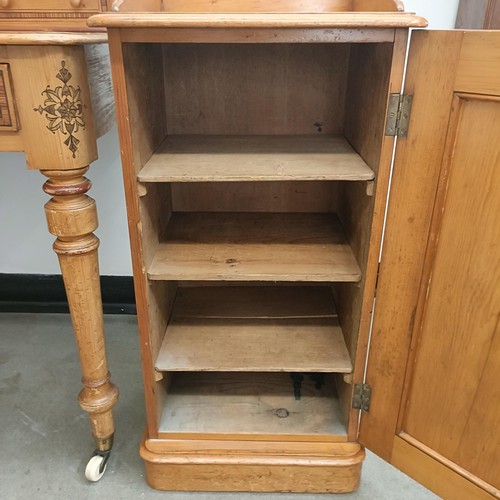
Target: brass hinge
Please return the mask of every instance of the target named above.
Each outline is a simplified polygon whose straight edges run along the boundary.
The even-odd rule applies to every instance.
[[[407,136],[411,110],[413,97],[412,95],[404,94],[391,94],[389,100],[388,112],[386,122],[386,128],[385,135],[390,136],[405,137]]]
[[[363,384],[359,383],[354,385],[354,390],[352,406],[354,409],[358,409],[367,412],[369,412],[372,390],[370,384]]]

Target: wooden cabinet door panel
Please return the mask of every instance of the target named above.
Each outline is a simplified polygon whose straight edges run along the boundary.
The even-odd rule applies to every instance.
[[[499,382],[500,367],[500,99],[487,99],[471,94],[459,94],[455,97],[446,149],[427,254],[415,331],[416,340],[414,362],[411,368],[411,379],[401,429],[406,433],[473,474],[500,489],[500,386]]]
[[[460,32],[418,32],[413,35],[405,92],[415,94],[408,138],[397,144],[396,155],[367,374],[367,381],[372,387],[372,403],[369,413],[363,415],[360,428],[361,442],[445,498],[480,498],[500,494],[500,236],[500,33]]]

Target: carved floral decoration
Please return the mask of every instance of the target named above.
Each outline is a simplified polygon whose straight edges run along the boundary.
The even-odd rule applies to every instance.
[[[42,93],[45,97],[44,103],[33,110],[42,114],[44,113],[48,123],[47,128],[55,134],[58,131],[64,135],[68,135],[64,143],[73,154],[73,158],[75,158],[80,140],[75,135],[81,127],[85,130],[85,124],[83,120],[83,112],[84,106],[81,100],[81,91],[79,86],[75,87],[68,84],[73,75],[66,68],[66,63],[63,59],[61,62],[61,68],[56,76],[63,84],[52,90],[48,84],[46,88]]]

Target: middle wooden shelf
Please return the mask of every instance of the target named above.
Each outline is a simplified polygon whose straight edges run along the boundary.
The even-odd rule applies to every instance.
[[[178,288],[171,316],[155,366],[158,371],[185,371],[300,372],[351,373],[352,365],[335,310],[331,288],[326,286],[204,286]]]
[[[265,281],[354,282],[361,280],[361,271],[343,232],[340,222],[335,214],[276,213],[183,213],[173,213],[167,226],[164,239],[160,242],[148,270],[148,277],[153,280]]]
[[[273,136],[257,135],[244,136],[204,135],[169,135],[140,171],[138,177],[139,182],[215,182],[242,181],[328,180],[333,181],[369,181],[374,179],[375,174],[343,137],[319,133],[315,135],[277,135]]]

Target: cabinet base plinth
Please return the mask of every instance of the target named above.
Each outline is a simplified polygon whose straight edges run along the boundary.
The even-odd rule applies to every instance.
[[[166,446],[165,451],[161,450],[161,441],[155,441],[154,446],[148,446],[148,440],[142,440],[140,453],[145,463],[146,479],[150,487],[161,490],[184,491],[284,492],[321,493],[339,493],[352,492],[358,488],[360,479],[362,462],[366,456],[364,450],[358,443],[334,443],[331,447],[331,452],[318,455],[304,454],[271,453],[265,450],[265,443],[260,443],[263,447],[261,452],[236,450],[233,442],[228,442],[227,451],[219,447],[218,452],[189,451],[173,450],[171,446]],[[312,443],[312,449],[317,447]]]

